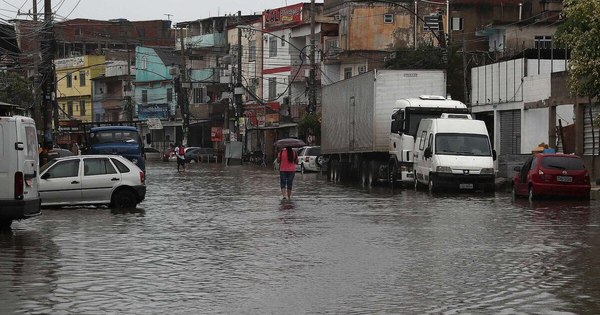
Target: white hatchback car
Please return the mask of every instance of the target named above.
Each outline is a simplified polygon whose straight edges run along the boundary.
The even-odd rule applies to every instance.
[[[301,148],[298,152],[298,164],[296,170],[303,173],[306,171],[318,172],[321,169],[317,162],[317,158],[321,155],[321,150],[320,146],[306,146]]]
[[[113,208],[135,208],[137,204],[145,199],[146,190],[144,173],[140,168],[124,157],[117,155],[79,155],[60,158],[51,161],[40,169],[39,191],[42,206],[56,206],[79,205],[106,204]]]

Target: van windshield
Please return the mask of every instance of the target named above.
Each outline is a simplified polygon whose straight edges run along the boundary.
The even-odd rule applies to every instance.
[[[119,143],[125,143],[138,144],[138,140],[139,136],[137,131],[122,130],[113,130],[111,131],[98,131],[90,134],[91,144]]]
[[[447,133],[438,133],[435,138],[435,153],[442,155],[454,155],[477,156],[491,156],[492,154],[490,144],[487,136],[483,135],[475,134]]]

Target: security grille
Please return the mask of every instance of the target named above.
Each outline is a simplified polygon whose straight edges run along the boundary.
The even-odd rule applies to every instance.
[[[512,110],[508,111],[500,111],[500,155],[512,155],[521,153],[520,142],[521,144],[521,114],[520,110]]]

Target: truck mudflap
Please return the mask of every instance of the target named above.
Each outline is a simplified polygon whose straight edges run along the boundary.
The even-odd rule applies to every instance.
[[[491,192],[495,190],[495,175],[469,175],[457,174],[435,173],[431,174],[431,178],[434,182],[434,186],[438,189],[445,190],[452,190],[469,191],[482,190],[487,192]]]
[[[0,202],[0,219],[7,220],[16,220],[28,218],[42,214],[41,213],[41,201],[40,197],[35,199],[21,200],[5,200]]]

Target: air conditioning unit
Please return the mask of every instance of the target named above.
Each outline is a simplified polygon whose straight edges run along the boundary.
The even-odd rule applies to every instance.
[[[334,15],[334,20],[337,21],[341,21],[342,17],[341,19],[341,15],[337,14],[339,15]]]

